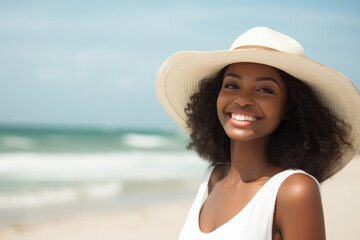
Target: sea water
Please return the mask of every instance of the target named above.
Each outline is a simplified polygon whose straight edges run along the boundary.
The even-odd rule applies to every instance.
[[[207,164],[193,152],[185,150],[190,138],[183,132],[171,132],[136,130],[113,130],[99,129],[95,130],[73,129],[50,129],[2,128],[0,132],[0,226],[19,221],[27,214],[33,215],[39,210],[50,212],[65,206],[72,206],[72,211],[77,208],[82,208],[91,202],[95,202],[99,205],[109,205],[111,198],[111,203],[124,204],[132,202],[145,202],[151,198],[168,197],[162,190],[166,189],[171,191],[197,185]],[[89,206],[94,208],[94,204]]]

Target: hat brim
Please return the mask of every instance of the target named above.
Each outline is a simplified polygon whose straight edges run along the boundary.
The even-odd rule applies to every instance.
[[[177,124],[185,131],[189,133],[189,130],[186,125],[187,117],[184,110],[188,103],[191,95],[198,91],[200,81],[214,76],[224,67],[230,64],[240,62],[250,62],[268,65],[282,70],[304,82],[315,92],[322,104],[328,107],[334,115],[352,127],[349,138],[354,148],[349,150],[344,155],[341,163],[333,168],[332,175],[341,170],[354,156],[358,151],[360,147],[360,107],[359,94],[350,80],[340,73],[317,62],[303,56],[275,51],[260,49],[239,49],[237,50],[230,50],[206,52],[188,51],[176,53],[167,59],[159,69],[156,80],[156,90],[159,100],[165,109]]]

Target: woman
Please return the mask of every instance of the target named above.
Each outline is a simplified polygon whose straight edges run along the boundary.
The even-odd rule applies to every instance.
[[[249,30],[237,38],[229,51],[199,52],[184,52],[173,55],[160,68],[157,78],[157,92],[160,102],[177,123],[190,134],[192,141],[189,146],[212,163],[204,175],[204,179],[181,233],[178,239],[325,239],[325,230],[319,184],[341,170],[359,150],[359,94],[347,78],[335,71],[307,58],[300,44],[288,36],[264,27],[258,27]]]

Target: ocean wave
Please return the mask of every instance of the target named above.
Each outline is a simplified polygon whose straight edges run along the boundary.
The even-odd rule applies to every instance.
[[[40,154],[30,153],[0,154],[0,175],[2,179],[7,179],[13,181],[22,181],[26,180],[39,181],[63,181],[96,180],[156,179],[182,179],[197,178],[201,173],[207,164],[203,161],[193,152],[127,152],[129,153],[119,152],[120,153],[86,154]]]
[[[177,142],[167,137],[165,137],[157,135],[153,135],[135,134],[126,134],[125,136],[121,138],[123,144],[129,147],[144,148],[150,149],[154,148],[165,147],[171,147],[176,146]]]
[[[59,153],[66,152],[100,152],[123,151],[173,151],[178,151],[185,150],[186,145],[190,138],[186,134],[178,132],[124,131],[119,131],[111,132],[103,130],[91,131],[75,130],[43,130],[29,129],[25,130],[17,129],[0,129],[0,152],[23,152],[23,151],[52,153],[55,152]]]
[[[34,148],[36,146],[36,142],[32,139],[27,137],[22,137],[18,136],[6,135],[8,136],[4,136],[0,137],[0,145],[2,149],[17,149],[26,150]]]
[[[92,199],[96,199],[107,198],[116,196],[120,194],[122,189],[122,183],[117,181],[109,182],[83,185],[72,187],[65,187],[46,189],[41,189],[33,191],[27,191],[8,194],[0,193],[0,211],[9,210],[21,209],[26,208],[34,208],[52,205],[75,202],[83,200]]]
[[[203,161],[193,152],[153,152],[128,152],[85,154],[60,154],[38,153],[15,153],[0,154],[0,211],[7,210],[14,210],[24,208],[33,208],[64,203],[70,203],[87,199],[107,198],[117,196],[125,189],[132,188],[130,184],[146,186],[153,183],[157,184],[184,181],[195,181],[199,182],[207,164]]]

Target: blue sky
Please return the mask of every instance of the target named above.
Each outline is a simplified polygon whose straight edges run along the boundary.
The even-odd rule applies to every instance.
[[[235,38],[248,29],[255,26],[267,26],[297,39],[304,48],[307,56],[341,72],[351,79],[360,90],[360,44],[360,1],[270,1],[214,1],[96,1],[51,1],[0,1],[0,124],[44,126],[66,126],[128,128],[178,129],[157,101],[154,86],[156,72],[163,61],[173,53],[185,50],[197,50],[204,51],[228,49]]]

